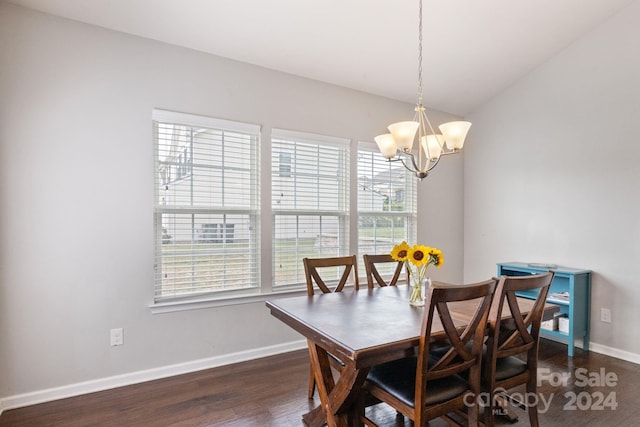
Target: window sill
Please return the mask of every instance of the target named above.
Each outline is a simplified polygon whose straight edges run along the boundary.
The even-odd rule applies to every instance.
[[[287,297],[308,295],[305,288],[296,290],[277,292],[266,294],[256,294],[237,296],[219,297],[214,299],[210,298],[178,300],[154,303],[150,304],[149,308],[152,314],[158,314],[167,313],[190,310],[202,309],[243,304],[249,304]]]

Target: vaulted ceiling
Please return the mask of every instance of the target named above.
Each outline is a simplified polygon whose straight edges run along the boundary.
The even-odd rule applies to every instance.
[[[108,0],[6,0],[32,9],[107,28],[198,50],[284,72],[413,103],[417,98],[418,0]],[[424,103],[429,107],[465,116],[634,0],[424,0]]]

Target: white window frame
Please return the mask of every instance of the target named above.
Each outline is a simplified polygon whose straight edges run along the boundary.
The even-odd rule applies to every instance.
[[[261,129],[259,125],[238,122],[201,116],[154,109],[152,113],[152,120],[154,124],[154,195],[155,275],[153,291],[153,301],[150,306],[153,312],[173,311],[177,309],[196,308],[211,301],[223,301],[260,294],[261,290],[260,272],[261,268],[260,245],[260,174],[259,170],[260,158],[259,150]],[[240,134],[250,135],[249,149],[251,153],[250,159],[243,159],[248,163],[247,168],[251,172],[248,196],[243,199],[244,207],[217,205],[213,202],[206,206],[166,205],[160,193],[160,167],[159,151],[160,139],[157,133],[158,126],[156,122]],[[226,216],[246,216],[248,220],[248,243],[247,251],[249,258],[250,279],[246,286],[240,288],[235,285],[226,290],[222,282],[217,290],[186,292],[180,295],[164,296],[161,289],[163,260],[168,259],[163,257],[163,215],[190,215],[194,217],[198,215],[222,215],[225,219],[224,236],[227,236]],[[189,177],[190,166],[179,163],[177,178]],[[197,247],[195,234],[192,230],[191,248]],[[194,253],[200,253],[201,249],[190,249]],[[223,244],[228,243],[228,238],[224,237]],[[221,169],[227,170],[226,162]],[[216,257],[216,264],[220,263]]]
[[[271,137],[272,143],[272,175],[271,179],[272,207],[272,263],[273,293],[306,289],[302,260],[310,251],[309,246],[300,245],[303,233],[310,231],[301,229],[298,225],[309,219],[317,217],[321,218],[316,226],[320,226],[323,217],[337,221],[335,237],[338,251],[321,256],[343,256],[351,253],[349,245],[350,196],[350,171],[353,166],[350,160],[350,139],[340,138],[282,129],[272,129]],[[340,154],[339,162],[332,171],[336,180],[336,192],[331,194],[337,198],[337,206],[333,208],[318,205],[314,209],[307,206],[301,208],[297,206],[290,207],[284,206],[278,199],[277,179],[282,178],[289,180],[296,180],[296,172],[299,176],[302,172],[297,170],[293,153],[282,155],[283,149],[280,141],[287,141],[283,144],[300,144],[307,147],[315,145],[328,149],[338,149]],[[278,253],[277,241],[278,237],[277,227],[278,219],[290,218],[296,223],[296,229],[291,231],[296,242],[294,253],[288,256]],[[284,281],[281,275],[292,274],[288,269],[293,266],[281,267],[282,259],[294,260],[295,277]],[[314,247],[322,244],[324,236],[316,236]],[[283,168],[279,163],[286,158],[286,164]],[[308,198],[311,193],[307,193],[303,195]],[[282,195],[286,198],[287,196],[296,197],[295,195]],[[335,239],[332,234],[329,239]],[[318,180],[324,179],[318,176]]]
[[[152,313],[159,313],[234,304],[252,303],[265,300],[274,295],[298,295],[306,290],[304,279],[284,284],[276,282],[276,218],[281,217],[303,218],[320,215],[338,219],[339,235],[339,249],[334,256],[341,256],[356,253],[361,264],[363,252],[359,234],[364,234],[359,225],[361,216],[405,218],[407,225],[406,241],[415,241],[417,231],[417,187],[415,178],[406,171],[411,208],[407,211],[398,212],[394,211],[388,212],[372,211],[358,206],[358,162],[360,149],[379,155],[376,145],[368,142],[356,142],[349,139],[283,129],[268,129],[263,136],[261,125],[244,123],[155,109],[152,115],[153,121],[172,123],[208,128],[250,133],[256,136],[255,159],[255,191],[251,208],[246,212],[252,216],[252,222],[255,226],[255,244],[257,256],[254,279],[251,288],[225,291],[182,298],[154,299],[150,306]],[[281,154],[282,151],[274,150],[278,140],[288,140],[303,143],[324,145],[344,148],[344,156],[340,174],[342,197],[338,207],[311,209],[282,209],[273,198],[275,173],[288,178],[295,173],[295,160],[291,154]],[[182,156],[187,161],[178,169],[180,177],[189,176],[189,152]],[[161,227],[155,225],[156,251],[162,238]],[[364,283],[364,268],[359,264],[360,283]],[[155,204],[154,219],[162,212],[162,208]],[[303,276],[302,259],[299,255],[296,259],[300,270]],[[392,244],[399,242],[398,237],[394,235]],[[260,196],[262,184],[269,187],[262,190],[264,194]],[[260,148],[260,140],[268,146]],[[217,213],[225,210],[216,208]],[[154,166],[154,174],[159,174]],[[270,275],[269,279],[260,279]]]

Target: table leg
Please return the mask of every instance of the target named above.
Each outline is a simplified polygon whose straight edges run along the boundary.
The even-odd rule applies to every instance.
[[[320,406],[323,410],[327,426],[329,427],[347,426],[346,422],[341,422],[334,414],[331,407],[329,397],[329,393],[334,389],[335,385],[331,369],[327,352],[310,341],[308,341],[311,365],[313,368],[316,380],[316,385],[319,397],[321,402]]]
[[[312,427],[320,427],[326,423],[329,427],[345,427],[351,424],[356,426],[361,422],[358,416],[356,420],[355,414],[359,390],[367,375],[368,369],[357,370],[348,362],[342,370],[337,383],[334,382],[329,361],[329,357],[326,351],[312,342],[308,341],[311,364],[315,373],[317,389],[321,404],[313,410],[303,416],[304,423]]]

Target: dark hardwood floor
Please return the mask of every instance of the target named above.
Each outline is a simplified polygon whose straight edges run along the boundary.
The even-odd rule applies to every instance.
[[[307,399],[308,355],[305,350],[169,378],[6,411],[0,417],[0,427],[73,426],[270,426],[278,427],[302,426],[301,414],[307,411],[318,403]],[[577,349],[574,358],[567,358],[565,345],[543,339],[541,344],[540,365],[548,379],[541,382],[538,393],[546,400],[552,401],[548,409],[540,414],[540,425],[545,426],[631,426],[640,424],[640,408],[637,391],[640,380],[640,365]],[[369,408],[372,417],[385,426],[410,426],[408,421],[397,421],[394,412],[382,407]],[[502,425],[527,426],[529,421],[523,410],[514,409],[520,420],[513,425],[504,420],[497,420]],[[431,426],[445,426],[445,422],[437,419]],[[565,384],[559,384],[563,376],[570,375]]]

